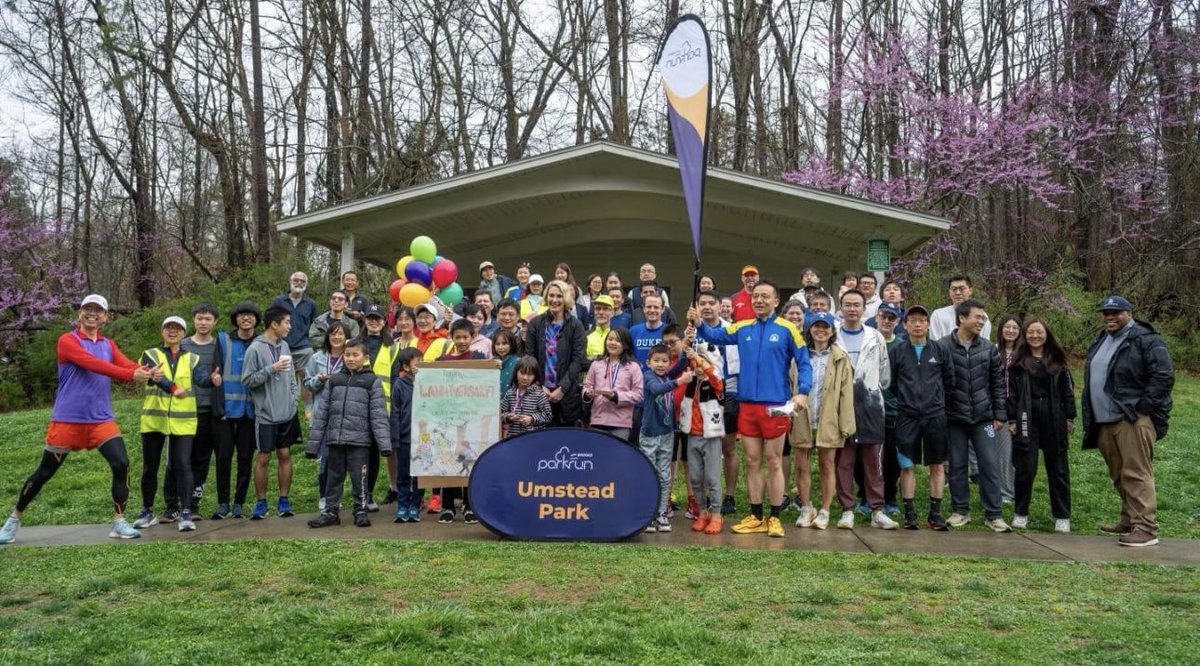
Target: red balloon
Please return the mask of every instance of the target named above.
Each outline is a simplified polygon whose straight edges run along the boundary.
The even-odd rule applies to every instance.
[[[389,294],[393,302],[399,302],[399,296],[401,288],[408,282],[404,279],[397,279],[389,286]]]
[[[458,269],[454,262],[450,259],[442,258],[432,269],[432,275],[434,283],[439,287],[444,287],[456,282],[458,275]]]

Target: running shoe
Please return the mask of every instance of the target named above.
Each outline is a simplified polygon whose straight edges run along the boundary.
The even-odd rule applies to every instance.
[[[181,532],[188,532],[196,530],[190,511],[182,511],[178,525],[178,530]]]
[[[885,513],[881,510],[877,510],[872,514],[871,526],[877,528],[888,530],[894,530],[900,526]]]
[[[675,500],[673,494],[669,500],[666,512],[666,516],[669,518],[672,518],[677,510],[680,508],[678,504]]]
[[[1118,542],[1120,546],[1133,547],[1145,547],[1158,545],[1159,539],[1148,532],[1139,529],[1135,529],[1128,534],[1120,538]]]
[[[234,504],[232,508],[232,518],[236,519],[240,519],[244,518],[244,506],[241,504]]]
[[[954,512],[947,521],[947,524],[951,527],[959,528],[964,526],[969,523],[971,519],[969,514]]]
[[[769,537],[776,538],[784,538],[784,530],[782,522],[778,516],[770,516],[767,520],[767,524],[768,528],[767,533]]]
[[[464,522],[467,524],[476,524],[479,522],[475,513],[469,508],[464,510],[463,515]]]
[[[664,514],[659,514],[656,520],[657,531],[661,533],[666,532],[671,532],[672,528],[669,517]]]
[[[453,522],[455,514],[453,510],[443,510],[439,516],[438,522],[444,524],[449,524]]]
[[[1011,527],[1001,518],[995,518],[993,519],[986,520],[985,524],[993,531],[999,533],[1006,533],[1012,531]]]
[[[904,519],[903,528],[907,530],[919,530],[918,517],[916,511],[905,513]]]
[[[10,515],[5,522],[2,528],[0,528],[0,544],[8,544],[13,542],[20,526],[20,519]]]
[[[395,512],[393,522],[396,523],[403,523],[408,522],[408,508],[404,506],[399,506]]]
[[[885,514],[890,516],[900,514],[900,509],[896,504],[892,503],[885,503],[883,510]]]
[[[855,508],[856,512],[865,515],[871,515],[870,505],[865,501],[860,501]]]
[[[231,517],[230,505],[226,503],[220,503],[211,518],[214,520],[222,520]]]
[[[277,514],[281,517],[292,517],[294,515],[290,501],[286,496],[280,496],[277,502]]]
[[[854,511],[844,510],[836,526],[841,529],[853,529],[855,520]]]
[[[123,516],[115,520],[110,531],[108,537],[116,539],[134,539],[142,537],[141,533],[129,524]]]
[[[356,512],[354,515],[354,523],[356,527],[369,527],[371,524],[367,512]]]
[[[1070,523],[1070,519],[1056,519],[1055,522],[1054,531],[1058,533],[1064,533],[1062,534],[1070,533],[1071,529]]]
[[[433,494],[429,499],[427,507],[427,513],[432,514],[440,514],[442,509],[442,503],[441,496],[437,494]]]
[[[764,533],[768,532],[768,524],[764,519],[755,517],[752,513],[744,518],[738,523],[731,528],[732,532],[738,534],[751,534]]]
[[[931,513],[927,519],[927,523],[930,528],[935,531],[940,531],[944,532],[949,530],[947,522],[940,513]]]
[[[337,525],[340,525],[340,517],[337,513],[331,512],[321,512],[317,517],[307,522],[308,526],[311,528],[320,528]]]
[[[695,495],[689,495],[687,501],[687,511],[685,517],[691,520],[698,518],[701,514]]]
[[[409,506],[408,511],[408,522],[421,522],[421,512],[419,504],[415,505]]]
[[[644,530],[644,532],[649,533],[657,533],[657,519],[652,519],[649,523]]]
[[[782,507],[782,510],[788,510],[793,502],[792,498],[787,494],[785,494],[782,499],[780,506]]]
[[[725,496],[722,502],[721,511],[721,515],[731,515],[736,513],[736,504],[732,496]]]
[[[370,513],[380,512],[379,504],[375,502],[373,496],[369,496],[368,501],[366,505],[366,510]]]
[[[813,522],[812,527],[816,529],[823,530],[827,529],[830,518],[828,510],[823,509],[818,511],[816,517]]]
[[[1014,517],[1011,526],[1015,529],[1026,529],[1028,526],[1029,520],[1028,516],[1020,515],[1014,515]]]
[[[800,514],[795,524],[797,527],[806,528],[812,527],[817,514],[814,508],[810,506],[805,506],[800,508]]]
[[[786,495],[785,498],[784,510],[787,511],[793,510],[798,511],[802,511],[803,507],[799,502],[798,497],[798,490],[794,489],[789,499]]]
[[[250,516],[250,520],[262,520],[268,515],[268,506],[265,499],[259,499],[255,504]]]
[[[161,515],[158,522],[166,524],[174,522],[178,520],[181,512],[177,509],[166,509]]]
[[[158,524],[159,520],[152,510],[144,507],[133,524],[133,528],[142,529],[147,528]]]

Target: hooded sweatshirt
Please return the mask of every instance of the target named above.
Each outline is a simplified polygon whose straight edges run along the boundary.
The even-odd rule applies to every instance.
[[[256,423],[277,424],[288,422],[296,416],[299,387],[294,368],[277,372],[272,366],[283,355],[292,355],[286,341],[282,340],[273,345],[260,335],[249,345],[243,365],[242,383],[250,392],[254,407]]]

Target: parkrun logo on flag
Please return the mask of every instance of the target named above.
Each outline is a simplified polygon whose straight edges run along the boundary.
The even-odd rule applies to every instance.
[[[481,523],[497,534],[511,538],[573,540],[620,540],[639,534],[656,514],[660,484],[655,468],[641,451],[606,433],[581,429],[563,428],[527,433],[503,440],[485,449],[473,466],[468,486],[473,508]]]
[[[556,452],[552,459],[542,459],[537,462],[537,471],[552,470],[589,470],[593,469],[592,453],[572,453],[568,447],[564,446]]]
[[[673,68],[703,56],[703,48],[699,47],[693,47],[689,41],[685,41],[678,49],[670,53],[665,61],[667,66]]]

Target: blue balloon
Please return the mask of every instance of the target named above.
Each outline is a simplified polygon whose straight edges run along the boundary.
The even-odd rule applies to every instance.
[[[431,268],[436,266],[445,258],[441,255],[436,255],[434,259],[430,264]]]
[[[429,288],[432,284],[432,271],[429,265],[421,261],[413,260],[405,268],[405,278],[411,282],[415,282]]]

